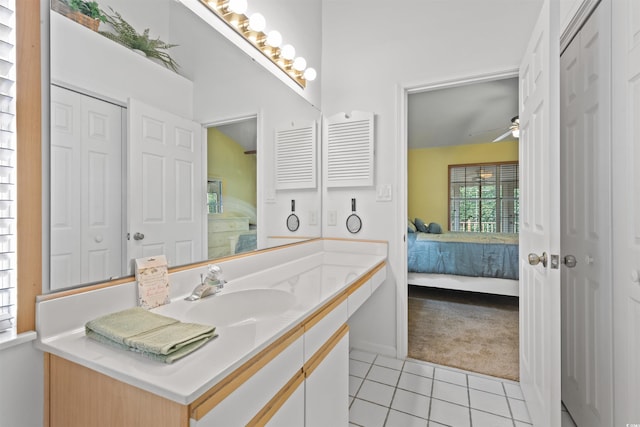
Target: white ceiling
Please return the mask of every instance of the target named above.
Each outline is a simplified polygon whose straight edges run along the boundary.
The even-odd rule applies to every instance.
[[[440,146],[448,146],[489,142],[506,132],[511,124],[511,118],[518,114],[518,77],[471,84],[410,94],[408,98],[408,141],[410,149]],[[223,133],[243,146],[246,151],[256,150],[256,118],[221,125],[216,127]],[[513,137],[509,136],[502,141],[515,141]]]
[[[249,119],[237,121],[222,125],[216,126],[217,129],[228,137],[243,146],[245,151],[255,151],[257,143],[257,118],[249,118]]]
[[[490,142],[507,131],[511,123],[511,118],[518,115],[518,77],[471,84],[410,94],[408,98],[408,149]],[[516,140],[511,136],[502,141],[511,141]]]

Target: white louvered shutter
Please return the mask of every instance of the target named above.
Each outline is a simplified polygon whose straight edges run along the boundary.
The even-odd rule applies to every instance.
[[[276,183],[276,190],[301,189],[312,189],[317,187],[317,126],[315,121],[300,123],[292,123],[287,126],[276,129],[275,139]]]
[[[15,257],[16,243],[16,204],[15,197],[16,193],[15,154],[16,147],[15,128],[15,0],[0,0],[0,330],[15,326],[14,318],[16,314],[16,279],[15,275],[16,261]]]
[[[323,137],[324,167],[325,181],[327,188],[338,187],[355,187],[372,186],[374,182],[374,114],[370,112],[363,112],[355,111],[350,114],[340,113],[326,118],[323,123]]]

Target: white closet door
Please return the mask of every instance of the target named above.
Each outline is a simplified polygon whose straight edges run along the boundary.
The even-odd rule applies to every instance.
[[[614,339],[615,405],[614,425],[621,426],[640,422],[640,364],[638,358],[640,354],[640,176],[638,170],[640,163],[640,3],[636,0],[612,0],[612,12],[614,25],[612,29],[613,98],[612,119],[612,132],[613,225],[613,240]]]
[[[561,57],[561,99],[562,217],[562,256],[574,256],[577,262],[574,268],[562,267],[563,332],[562,337],[563,364],[562,369],[562,399],[577,424],[582,427],[613,426],[612,307],[611,258],[611,136],[610,76],[611,52],[610,2],[604,2],[596,9]]]
[[[203,219],[206,212],[206,177],[203,171],[201,125],[189,120],[155,108],[136,100],[130,100],[129,105],[129,231],[130,235],[128,257],[132,269],[134,259],[162,254],[166,256],[170,266],[192,263],[207,258],[203,252],[204,230]]]
[[[122,275],[122,250],[124,238],[122,227],[122,107],[52,85],[51,95],[51,290]]]
[[[551,263],[531,265],[527,258],[529,254],[541,256],[545,252],[550,261],[551,254],[559,254],[560,245],[559,142],[559,41],[558,3],[552,0],[545,0],[525,53],[520,70],[520,138],[521,198],[520,263],[520,372],[521,384],[534,426],[560,427],[560,269],[551,269]]]

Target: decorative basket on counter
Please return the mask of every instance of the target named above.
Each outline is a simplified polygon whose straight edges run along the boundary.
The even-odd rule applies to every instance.
[[[73,10],[66,4],[60,0],[51,0],[51,9],[72,20],[94,31],[97,31],[100,23],[99,19],[92,18],[78,11]]]

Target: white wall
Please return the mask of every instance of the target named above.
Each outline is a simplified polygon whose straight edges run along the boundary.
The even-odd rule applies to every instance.
[[[89,30],[56,13],[51,12],[51,82],[60,84],[124,104],[131,97],[186,118],[191,118],[193,107],[193,85],[191,81],[110,40],[95,32]]]
[[[0,390],[0,426],[5,427],[15,426],[26,427],[39,427],[43,425],[44,385],[43,353],[33,347],[33,340],[0,350],[1,383]]]
[[[537,0],[493,0],[421,1],[403,0],[392,2],[361,0],[325,0],[323,4],[322,109],[324,115],[353,110],[373,111],[376,115],[375,186],[389,184],[392,188],[393,198],[391,202],[376,202],[375,188],[323,191],[323,236],[338,237],[352,237],[343,226],[350,209],[349,199],[357,197],[358,209],[364,225],[357,238],[389,240],[389,259],[391,276],[351,320],[351,345],[396,355],[396,298],[408,298],[398,283],[403,255],[403,234],[406,230],[406,218],[402,218],[404,198],[398,193],[406,176],[398,168],[400,147],[407,142],[399,140],[398,94],[401,86],[425,85],[486,74],[517,69],[533,23],[538,14],[541,2]],[[332,227],[326,224],[328,210],[337,210],[339,225]]]

